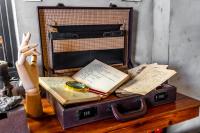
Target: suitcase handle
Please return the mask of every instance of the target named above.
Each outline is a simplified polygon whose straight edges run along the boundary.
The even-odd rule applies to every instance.
[[[119,112],[117,108],[117,104],[112,104],[111,107],[113,114],[116,119],[120,121],[126,121],[138,118],[139,117],[144,115],[145,113],[146,115],[147,110],[147,106],[144,98],[142,97],[140,97],[140,101],[141,105],[139,109],[137,110],[130,111],[129,113],[123,114]]]

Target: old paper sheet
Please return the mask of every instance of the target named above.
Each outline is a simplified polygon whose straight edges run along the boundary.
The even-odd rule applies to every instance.
[[[69,77],[39,77],[39,82],[42,87],[50,93],[63,105],[65,105],[75,103],[79,103],[89,101],[93,101],[101,99],[102,98],[98,95],[94,93],[88,92],[80,92],[69,89],[68,90],[65,86],[65,83],[68,81],[73,81],[73,79]]]
[[[128,79],[128,74],[125,73],[120,71],[115,68],[112,67],[97,60],[95,60],[89,64],[74,75],[73,74],[72,78],[80,82],[85,84],[91,88],[98,91],[106,93],[111,93],[113,89],[114,89],[124,81],[127,79]]]
[[[176,72],[173,70],[166,69],[166,66],[157,67],[153,66],[149,66],[144,69],[134,78],[128,82],[124,85],[119,88],[120,89],[115,92],[117,93],[121,93],[126,94],[135,93],[144,95],[146,94],[157,87],[158,86],[163,83],[175,74]]]
[[[133,78],[139,74],[142,70],[148,67],[153,67],[166,68],[167,70],[168,65],[159,65],[156,63],[152,63],[154,64],[143,64],[128,70],[128,74]]]

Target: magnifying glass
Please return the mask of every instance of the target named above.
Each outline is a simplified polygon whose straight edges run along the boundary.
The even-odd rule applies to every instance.
[[[89,91],[89,88],[84,84],[77,81],[67,81],[66,83],[66,87],[73,90],[83,92]]]

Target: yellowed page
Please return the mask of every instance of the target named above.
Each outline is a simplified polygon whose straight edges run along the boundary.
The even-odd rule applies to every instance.
[[[130,77],[134,78],[136,76],[144,69],[148,67],[153,67],[166,68],[167,70],[168,65],[159,65],[156,63],[152,63],[154,64],[142,64],[138,66],[128,70],[128,75],[129,73]]]
[[[89,64],[71,77],[74,77],[72,78],[80,82],[85,84],[89,87],[95,90],[100,91],[106,93],[110,93],[115,90],[117,85],[118,86],[122,84],[127,78],[128,80],[128,74],[125,73],[120,71],[115,68],[101,62],[97,60],[95,60]]]
[[[66,105],[66,104],[79,103],[89,101],[99,100],[100,98],[100,96],[96,94],[89,92],[80,92],[69,89],[68,90],[65,86],[65,83],[68,81],[73,81],[73,79],[69,77],[40,77],[39,80],[40,85],[46,90],[52,94],[61,104]]]
[[[120,89],[115,92],[118,93],[122,93],[126,94],[131,93],[135,93],[144,95],[146,94],[160,85],[166,81],[176,73],[174,70],[165,69],[164,67],[147,67],[141,71],[137,76],[128,82],[124,85],[119,88]]]

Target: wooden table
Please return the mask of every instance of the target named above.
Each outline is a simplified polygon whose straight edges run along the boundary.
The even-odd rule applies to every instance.
[[[3,38],[0,34],[0,45],[4,44],[3,43]]]
[[[28,123],[30,127],[31,132],[36,133],[44,132],[49,133],[57,132],[78,133],[82,132],[81,133],[85,132],[90,133],[94,132],[95,133],[107,132],[114,133],[123,133],[144,132],[158,128],[163,128],[176,123],[180,122],[199,116],[199,111],[200,101],[191,98],[180,94],[177,94],[177,99],[175,103],[167,104],[156,107],[150,108],[149,107],[148,112],[145,116],[138,119],[126,122],[121,122],[117,121],[114,119],[109,119],[96,122],[68,129],[64,131],[61,127],[59,123],[51,106],[46,99],[44,99],[42,101],[45,115],[41,118],[37,119],[28,118]]]

